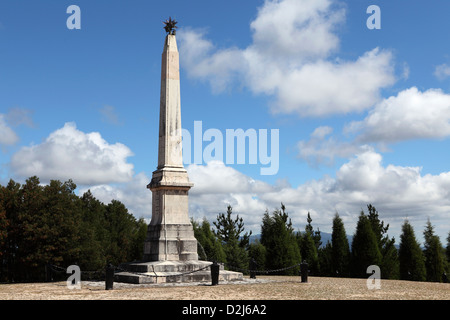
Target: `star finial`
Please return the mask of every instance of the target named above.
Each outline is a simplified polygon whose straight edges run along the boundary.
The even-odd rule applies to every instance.
[[[176,30],[174,30],[178,27],[175,25],[179,22],[176,21],[171,19],[171,17],[169,17],[169,19],[163,22],[165,25],[164,30],[169,34],[175,35],[176,34]]]

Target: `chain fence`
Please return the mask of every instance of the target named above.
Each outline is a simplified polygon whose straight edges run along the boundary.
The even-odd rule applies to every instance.
[[[163,272],[159,274],[154,271],[146,273],[133,271],[126,268],[126,265],[122,264],[115,266],[111,264],[107,265],[104,269],[92,271],[84,271],[80,270],[80,279],[82,275],[85,281],[105,281],[110,283],[114,282],[113,278],[116,273],[125,272],[129,274],[133,274],[138,276],[156,278],[166,278],[181,277],[208,269],[211,269],[211,276],[213,279],[213,269],[211,266],[216,265],[218,271],[216,278],[220,272],[217,266],[221,265],[233,271],[243,272],[247,274],[250,273],[251,278],[255,278],[255,274],[263,274],[278,273],[298,267],[303,268],[305,263],[300,263],[285,267],[276,269],[265,270],[255,269],[258,266],[255,261],[251,261],[251,269],[242,268],[225,263],[219,262],[214,262],[210,265],[194,270],[190,270],[185,272],[173,273],[168,274]],[[46,264],[46,282],[53,282],[53,275],[58,274],[69,274],[68,269],[52,264]],[[111,283],[109,287],[112,288]]]

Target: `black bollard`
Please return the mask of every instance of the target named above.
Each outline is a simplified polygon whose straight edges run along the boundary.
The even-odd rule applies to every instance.
[[[115,267],[113,265],[109,264],[108,264],[106,268],[106,273],[105,286],[105,290],[113,290],[114,276]]]
[[[303,261],[300,265],[301,278],[301,282],[303,283],[307,283],[308,281],[308,263],[305,261]]]
[[[211,273],[212,286],[218,285],[219,281],[219,270],[220,266],[215,260],[211,266],[210,265]]]

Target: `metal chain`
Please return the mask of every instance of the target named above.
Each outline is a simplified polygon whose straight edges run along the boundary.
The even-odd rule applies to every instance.
[[[266,270],[255,270],[245,269],[234,266],[224,263],[228,268],[239,271],[251,273],[268,273],[284,271],[290,269],[294,268],[301,265],[302,264],[298,264],[283,268],[278,269]]]
[[[113,266],[115,271],[132,273],[133,274],[150,277],[174,277],[181,276],[201,271],[206,269],[211,266],[206,266],[202,268],[195,270],[185,272],[176,274],[164,275],[157,275],[155,271],[153,275],[144,273],[130,271],[122,268],[120,266]],[[238,267],[230,265],[226,263],[220,263],[233,270],[250,273],[257,273],[264,274],[283,271],[291,269],[299,266],[302,264],[297,264],[287,267],[277,269],[265,270],[252,270]],[[66,269],[52,264],[48,264],[52,271],[57,272],[66,272]],[[81,271],[81,273],[90,274],[106,272],[103,270],[99,270],[97,271]]]

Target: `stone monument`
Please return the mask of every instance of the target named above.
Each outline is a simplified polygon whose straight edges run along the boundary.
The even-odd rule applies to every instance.
[[[160,109],[158,159],[158,165],[152,176],[152,181],[146,186],[152,191],[152,216],[144,246],[143,262],[125,264],[124,268],[130,272],[121,272],[115,275],[115,280],[120,282],[143,283],[168,282],[210,281],[211,277],[209,267],[212,262],[198,260],[197,249],[197,241],[194,236],[193,228],[188,215],[188,193],[193,184],[189,180],[187,172],[183,165],[182,156],[181,111],[179,66],[179,55],[176,42],[176,21],[171,19],[164,21],[167,34],[162,55],[161,74]],[[225,280],[233,280],[242,279],[242,273],[226,271],[221,267],[220,277]]]

